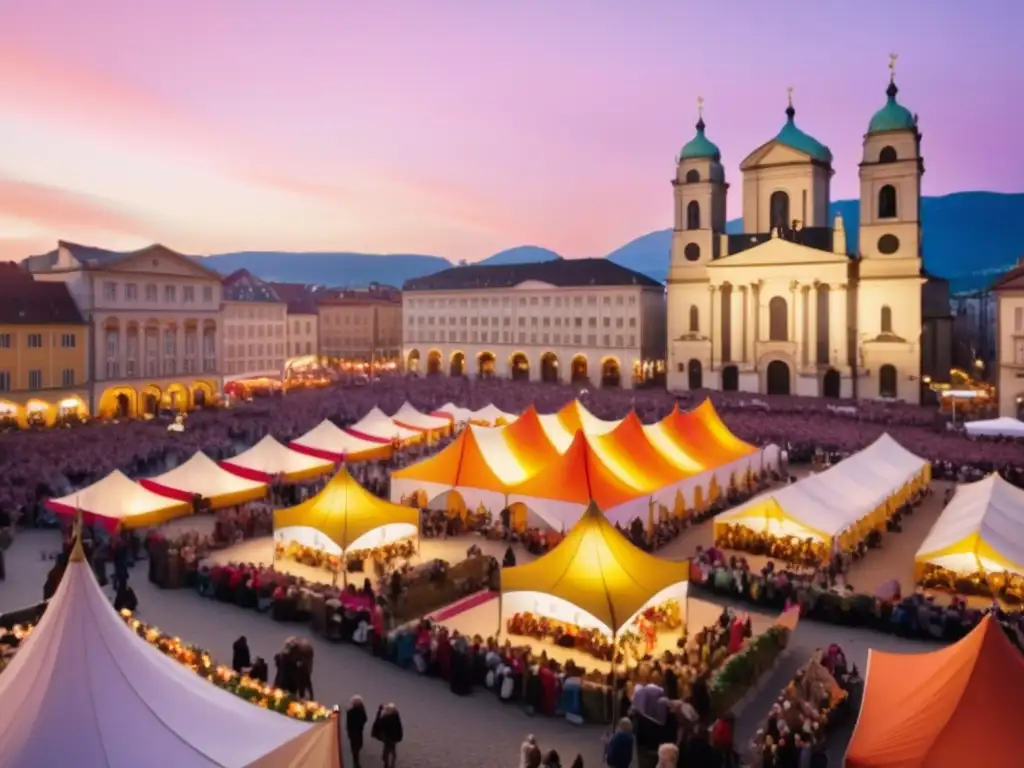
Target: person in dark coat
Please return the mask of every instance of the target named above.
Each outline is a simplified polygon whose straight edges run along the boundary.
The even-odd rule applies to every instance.
[[[368,718],[361,696],[356,695],[351,698],[350,706],[346,712],[346,733],[349,741],[354,763],[354,768],[360,768],[360,755],[364,742],[364,731]]]
[[[507,547],[504,556],[502,565],[507,568],[516,566],[516,558],[515,553],[511,545]]]
[[[379,707],[371,732],[372,737],[383,743],[383,751],[382,755],[384,768],[395,768],[397,757],[397,744],[401,742],[403,737],[403,728],[400,716],[394,704],[389,704]]]
[[[118,612],[125,610],[134,613],[138,605],[138,599],[133,589],[125,582],[121,582],[118,586],[117,594],[115,596],[114,607]]]
[[[294,695],[297,689],[295,678],[294,663],[293,659],[289,656],[280,652],[274,656],[275,665],[276,669],[274,681],[274,687],[278,688],[286,692]]]
[[[232,662],[232,667],[236,672],[240,673],[245,669],[252,667],[250,650],[245,636],[241,636],[233,643]]]
[[[259,681],[265,684],[268,682],[268,678],[269,672],[267,662],[260,656],[256,657],[250,670],[249,675],[253,680]]]

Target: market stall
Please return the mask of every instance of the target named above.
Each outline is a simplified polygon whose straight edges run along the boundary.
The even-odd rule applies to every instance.
[[[443,405],[430,414],[451,419],[456,424],[466,424],[472,419],[472,412],[470,409],[454,405],[453,403],[449,402]]]
[[[341,768],[337,722],[331,718],[309,723],[266,709],[220,688],[136,635],[116,612],[97,583],[80,545],[76,545],[58,588],[38,625],[30,632],[0,678],[0,763],[6,766],[66,766],[130,768],[141,765],[186,766],[198,768]]]
[[[861,708],[845,758],[846,768],[893,768],[919,765],[925,768],[962,768],[966,766],[1010,766],[1020,764],[1019,714],[1024,710],[1024,659],[1005,634],[998,621],[989,614],[961,641],[936,651],[921,653],[891,653],[869,650]]]
[[[965,431],[972,436],[1019,438],[1024,438],[1024,422],[1018,419],[1010,417],[1001,417],[993,419],[969,421],[964,424]]]
[[[390,418],[397,426],[419,432],[425,432],[433,436],[445,435],[451,432],[453,425],[453,419],[446,416],[422,413],[413,407],[409,402],[405,402],[397,412]]]
[[[507,425],[513,423],[518,417],[517,415],[505,412],[493,405],[492,403],[470,413],[470,422],[480,426],[494,426],[498,427]]]
[[[268,484],[278,478],[287,483],[298,483],[314,479],[328,473],[333,470],[334,462],[299,452],[281,444],[272,435],[267,435],[252,447],[230,459],[221,462],[221,467],[242,477]]]
[[[365,440],[382,442],[383,441],[393,442],[402,445],[419,442],[423,438],[422,431],[401,426],[377,407],[374,407],[361,419],[351,427],[346,429],[348,433]]]
[[[155,493],[136,483],[119,471],[115,470],[95,483],[61,498],[46,500],[45,504],[48,509],[58,515],[73,516],[79,511],[83,514],[86,524],[98,524],[110,531],[123,527],[127,529],[153,527],[193,512],[191,504]]]
[[[357,436],[326,419],[318,425],[289,444],[289,448],[304,454],[329,461],[333,464],[343,461],[353,462],[381,460],[387,460],[393,455],[394,445],[391,439],[370,438],[363,436]]]
[[[197,452],[186,462],[163,474],[139,481],[142,486],[151,492],[189,503],[198,496],[214,510],[234,506],[266,497],[268,488],[265,482],[244,478],[223,468],[202,452]]]

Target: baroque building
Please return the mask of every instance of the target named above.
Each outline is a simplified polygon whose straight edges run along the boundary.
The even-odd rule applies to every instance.
[[[919,403],[931,377],[947,377],[950,357],[939,342],[948,336],[948,284],[931,279],[922,269],[921,232],[921,180],[924,168],[917,117],[898,101],[893,58],[885,105],[870,119],[859,168],[860,194],[859,249],[853,254],[842,217],[829,218],[833,155],[829,148],[798,127],[791,89],[784,122],[777,135],[754,150],[740,163],[743,234],[726,234],[726,195],[729,188],[720,151],[708,136],[700,99],[696,135],[681,150],[673,183],[675,206],[671,261],[668,282],[668,385],[670,390],[708,389],[833,397],[890,398]],[[928,333],[931,318],[947,321],[941,333]]]

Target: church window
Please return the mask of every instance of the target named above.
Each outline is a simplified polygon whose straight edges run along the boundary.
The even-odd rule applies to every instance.
[[[691,305],[689,312],[689,332],[694,333],[699,332],[700,329],[699,324],[699,308],[695,305]]]
[[[701,227],[701,217],[700,206],[697,201],[691,201],[687,204],[686,213],[686,228],[689,230],[699,230]]]
[[[891,219],[897,217],[897,193],[896,188],[892,185],[887,184],[880,188],[878,195],[878,219]]]
[[[885,398],[895,398],[897,395],[897,371],[894,365],[888,364],[880,366],[879,373],[879,396]]]
[[[695,183],[699,183],[701,179],[700,173],[696,169],[692,169],[687,171],[685,175],[685,182],[689,184]]]
[[[892,326],[892,309],[888,306],[882,306],[880,314],[880,329],[882,334],[889,334],[893,333]]]
[[[783,191],[777,191],[772,193],[769,203],[770,205],[770,224],[772,228],[788,228],[790,225],[790,202],[789,195]]]
[[[772,341],[788,341],[788,307],[787,302],[783,297],[776,296],[771,299],[769,303],[769,339]]]
[[[695,243],[688,243],[684,249],[684,256],[687,261],[695,262],[699,260],[701,256],[701,253],[699,245]]]
[[[880,150],[878,162],[881,164],[886,164],[896,162],[898,158],[896,150],[891,146],[885,146]]]

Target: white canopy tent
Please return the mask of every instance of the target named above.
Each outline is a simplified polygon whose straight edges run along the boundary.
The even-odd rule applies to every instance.
[[[512,423],[519,417],[515,414],[511,414],[503,411],[492,404],[490,404],[470,413],[470,421],[481,423],[490,426],[498,426],[500,422],[505,425]]]
[[[1024,491],[993,473],[981,481],[959,485],[954,496],[934,524],[918,551],[915,560],[918,565],[933,565],[961,574],[972,574],[978,572],[1010,572],[1024,576]]]
[[[470,421],[472,417],[472,412],[470,409],[457,406],[450,402],[449,401],[434,411],[434,413],[449,416],[456,424],[464,424]]]
[[[82,768],[133,768],[144,765],[184,768],[335,768],[340,766],[336,724],[329,720],[313,725],[264,709],[219,688],[137,636],[114,610],[96,582],[80,548],[76,547],[57,591],[36,628],[24,642],[0,678],[0,766],[78,766]]]
[[[47,500],[46,506],[56,514],[73,515],[79,510],[86,515],[86,522],[92,522],[91,518],[97,518],[109,528],[115,528],[122,525],[128,528],[137,528],[157,525],[177,517],[190,514],[191,504],[155,493],[134,482],[118,470],[114,470],[101,480],[61,498]]]
[[[346,457],[359,457],[365,454],[371,455],[384,451],[388,446],[382,441],[365,439],[340,428],[326,418],[320,424],[290,443],[295,450],[336,462]]]
[[[964,424],[964,428],[969,435],[974,436],[997,437],[1024,438],[1024,421],[1009,417],[1001,417],[993,419],[971,421]]]
[[[140,484],[153,492],[186,501],[197,495],[208,500],[216,507],[229,507],[266,496],[267,483],[245,478],[226,470],[200,451],[182,464],[169,471],[154,477],[141,480]]]
[[[333,467],[333,462],[296,451],[280,443],[272,435],[267,435],[249,449],[221,463],[226,469],[251,478],[269,482],[274,478],[282,476],[290,482],[317,476],[329,472]]]
[[[396,439],[403,442],[417,438],[421,435],[421,431],[400,426],[377,407],[375,407],[347,431],[358,437],[367,437],[371,439],[391,441]]]
[[[401,407],[391,418],[397,425],[421,431],[436,432],[450,429],[453,423],[453,419],[442,416],[422,413],[406,401]]]

